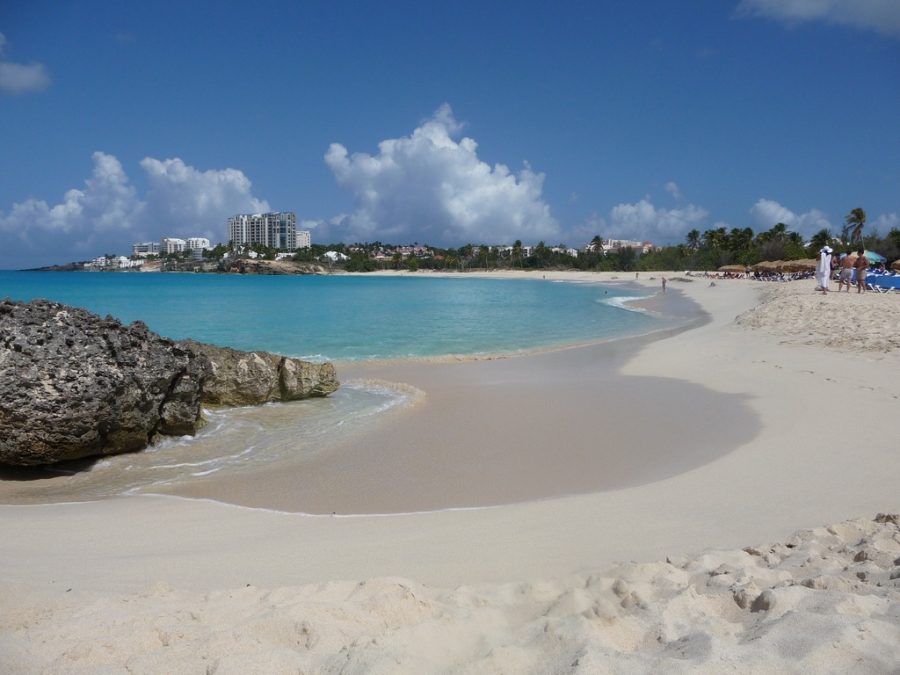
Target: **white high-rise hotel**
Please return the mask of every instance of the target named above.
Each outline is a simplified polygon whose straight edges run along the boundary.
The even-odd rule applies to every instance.
[[[257,243],[267,247],[279,249],[293,250],[298,247],[295,213],[285,212],[274,213],[237,215],[228,219],[228,239],[236,244],[248,244]]]

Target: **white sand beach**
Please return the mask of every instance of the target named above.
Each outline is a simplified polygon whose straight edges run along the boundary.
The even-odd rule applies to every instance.
[[[0,505],[0,672],[7,673],[525,673],[809,673],[891,673],[900,670],[900,529],[896,518],[875,515],[900,513],[900,466],[895,441],[900,394],[900,294],[814,294],[814,282],[765,283],[642,273],[639,283],[656,292],[666,275],[670,294],[683,293],[710,315],[704,325],[641,345],[616,365],[624,396],[640,398],[634,405],[567,420],[561,437],[488,433],[486,448],[532,436],[532,455],[522,462],[540,471],[541,449],[565,463],[579,460],[558,450],[558,443],[630,429],[642,432],[640,467],[649,462],[664,468],[657,478],[629,481],[629,465],[604,489],[490,507],[388,515],[312,515],[254,508],[253,497],[270,486],[271,498],[290,491],[290,483],[272,476],[243,491],[233,485],[234,504],[180,497],[144,496],[74,504]],[[406,375],[433,400],[405,413],[410,432],[386,427],[372,441],[376,449],[409,448],[409,434],[450,433],[438,427],[454,389],[440,391],[432,371],[410,366]],[[525,386],[509,400],[502,387],[473,404],[487,415],[516,415],[511,400],[534,406],[542,394]],[[501,372],[510,397],[527,372],[545,373],[540,354],[506,359]],[[710,435],[697,436],[695,453],[682,437],[700,425],[721,439],[718,453],[706,448]],[[632,275],[542,272],[547,278],[632,280]],[[575,364],[595,352],[582,346],[552,364]],[[690,392],[724,404],[691,407]],[[481,378],[492,362],[463,364]]]

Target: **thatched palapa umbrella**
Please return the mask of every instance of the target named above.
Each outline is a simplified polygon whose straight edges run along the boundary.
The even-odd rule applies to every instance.
[[[794,272],[815,271],[817,263],[816,259],[801,259],[788,262],[786,269],[789,271]]]
[[[754,270],[759,271],[766,271],[770,272],[775,271],[781,271],[785,265],[785,261],[777,260],[779,261],[765,261],[758,264],[754,266]]]
[[[717,270],[718,272],[733,273],[743,273],[746,271],[746,267],[741,265],[726,265],[721,267]]]

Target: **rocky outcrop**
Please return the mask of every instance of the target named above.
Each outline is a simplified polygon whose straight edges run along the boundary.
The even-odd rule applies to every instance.
[[[178,345],[198,357],[206,356],[211,364],[211,373],[204,382],[203,401],[207,405],[230,406],[253,405],[270,401],[288,401],[328,395],[339,387],[333,364],[317,364],[264,352],[247,352],[185,340]]]
[[[201,385],[211,371],[210,362],[176,346],[174,342],[154,334],[140,321],[125,327],[112,317],[102,318],[81,309],[41,300],[25,304],[4,300],[0,302],[0,461],[25,465],[45,463],[100,454],[121,453],[145,448],[155,434],[182,434],[195,432],[203,423],[200,413]]]
[[[105,319],[81,309],[40,299],[26,304],[5,299],[0,302],[0,462],[21,465],[36,465],[96,455],[104,455],[141,450],[158,435],[194,434],[205,422],[200,405],[244,405],[275,400],[289,400],[326,395],[339,387],[332,364],[317,365],[260,352],[250,353],[204,345],[192,341],[178,342],[158,336],[139,321],[126,326],[108,315]]]
[[[222,265],[223,270],[232,273],[255,275],[326,275],[330,272],[321,265],[310,263],[298,263],[290,261],[274,261],[255,259],[236,259],[232,261],[225,261]]]

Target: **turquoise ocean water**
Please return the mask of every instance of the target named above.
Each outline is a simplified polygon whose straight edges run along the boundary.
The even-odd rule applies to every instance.
[[[185,274],[0,272],[0,296],[23,301],[42,298],[86,308],[100,315],[110,314],[125,323],[140,319],[156,332],[175,339],[187,338],[245,350],[263,350],[316,361],[352,361],[514,353],[648,332],[668,325],[672,321],[630,308],[623,301],[640,296],[621,285],[516,279],[440,278],[417,275],[394,277],[354,276],[312,277]],[[224,411],[206,411],[211,423],[195,437],[169,438],[140,453],[105,458],[84,470],[83,464],[54,469],[72,478],[30,485],[27,500],[63,501],[102,498],[137,492],[153,492],[154,486],[324,452],[336,442],[407,406],[418,394],[402,386],[343,381],[340,390],[327,398]]]
[[[624,310],[621,301],[636,294],[617,286],[518,279],[437,278],[424,275],[397,277],[332,276],[258,276],[156,273],[0,272],[0,296],[27,301],[38,297],[86,308],[100,315],[110,314],[125,323],[140,319],[159,334],[176,339],[188,338],[244,350],[263,350],[316,361],[334,361],[506,353],[595,340],[652,330],[660,320],[645,313]]]

